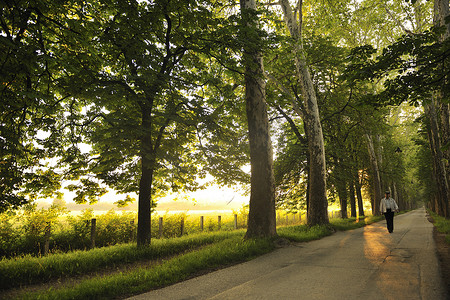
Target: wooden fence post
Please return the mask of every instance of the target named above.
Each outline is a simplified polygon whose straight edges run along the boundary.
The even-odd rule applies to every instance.
[[[220,231],[221,227],[221,217],[219,214],[218,219],[218,228]]]
[[[237,229],[237,214],[234,214],[234,229]]]
[[[44,256],[48,255],[49,251],[49,245],[51,233],[51,224],[50,222],[46,222],[45,232],[44,239]]]
[[[91,241],[91,248],[95,248],[96,229],[96,220],[97,219],[93,218],[91,220],[91,231],[90,235]]]
[[[184,234],[184,218],[181,219],[180,230],[180,235],[183,236]]]
[[[159,238],[161,239],[163,235],[163,217],[160,217],[159,220]]]
[[[203,231],[204,229],[204,216],[200,216],[200,230]]]

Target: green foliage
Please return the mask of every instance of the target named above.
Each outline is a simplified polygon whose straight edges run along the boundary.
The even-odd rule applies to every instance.
[[[0,212],[19,207],[41,197],[53,197],[64,180],[70,180],[69,190],[76,192],[75,202],[96,202],[109,186],[122,193],[138,192],[143,168],[149,171],[149,195],[140,195],[154,202],[169,191],[188,191],[200,188],[197,179],[209,173],[221,184],[249,183],[249,176],[241,169],[249,160],[242,78],[243,68],[239,59],[243,48],[263,50],[266,71],[278,79],[301,107],[300,85],[294,77],[293,44],[277,11],[260,5],[261,10],[255,13],[242,12],[250,22],[258,20],[264,24],[251,32],[242,23],[241,16],[220,1],[61,1],[33,1],[1,2],[2,18],[0,41],[2,91],[0,95]],[[431,1],[346,1],[313,1],[304,2],[302,33],[305,53],[318,95],[326,146],[330,200],[354,181],[369,187],[367,146],[361,137],[368,133],[380,138],[375,143],[384,162],[380,165],[384,183],[395,183],[420,198],[434,187],[429,177],[407,166],[420,162],[423,170],[431,174],[426,149],[413,149],[408,141],[399,137],[414,136],[414,132],[389,121],[392,110],[387,104],[398,104],[406,100],[417,106],[428,99],[429,93],[442,83],[448,72],[449,42],[437,40],[442,29],[427,30],[431,21]],[[271,123],[279,136],[275,166],[278,206],[293,211],[305,208],[308,174],[307,138],[304,133],[302,120],[294,112],[288,97],[271,83],[267,88],[267,100],[271,107],[272,120],[284,119],[286,123]],[[25,252],[39,254],[48,224],[53,229],[49,247],[54,251],[90,247],[90,212],[67,219],[66,223],[57,223],[51,212],[29,211],[23,215],[23,224],[15,223],[16,217],[8,216],[1,220],[0,251],[6,255]],[[104,246],[134,239],[135,216],[117,216],[111,212],[98,218],[97,245]],[[179,235],[179,224],[184,215],[166,217],[163,236]],[[199,232],[198,222],[186,220],[186,233]],[[411,32],[401,37],[399,24],[409,24]],[[216,229],[216,223],[210,219],[205,222],[205,230]],[[152,237],[158,236],[157,221],[153,220]],[[394,154],[393,150],[397,145],[406,150],[400,155]],[[128,197],[117,205],[125,205],[132,200]],[[245,226],[245,217],[239,219],[239,226]]]
[[[444,62],[448,60],[449,54],[449,41],[440,41],[440,37],[442,33],[442,28],[434,28],[419,34],[405,34],[394,43],[383,49],[381,54],[376,57],[369,57],[376,51],[370,46],[365,46],[353,49],[351,58],[351,63],[347,69],[347,73],[349,77],[361,80],[377,80],[384,79],[384,90],[375,97],[369,99],[373,104],[384,105],[388,104],[397,105],[403,102],[408,101],[414,105],[418,105],[430,99],[431,91],[441,87],[444,79],[448,71]]]
[[[123,193],[138,191],[142,159],[149,159],[153,182],[152,194],[156,199],[169,191],[198,189],[197,176],[203,176],[208,172],[216,176],[221,183],[229,183],[235,180],[246,182],[249,176],[239,169],[248,161],[242,105],[237,100],[242,89],[235,90],[237,74],[222,66],[237,66],[236,51],[240,51],[242,42],[236,44],[236,16],[222,16],[220,3],[205,1],[158,1],[150,3],[134,1],[118,4],[114,1],[102,0],[94,3],[79,1],[55,1],[50,4],[38,1],[2,4],[3,17],[0,44],[2,52],[7,54],[2,61],[1,79],[5,86],[1,98],[0,156],[2,161],[0,166],[1,186],[0,211],[21,206],[38,197],[47,197],[60,188],[61,179],[73,180],[68,189],[77,192],[75,200],[80,203],[94,203],[105,191],[105,184]],[[92,150],[88,153],[82,149],[82,143],[90,144]],[[145,139],[150,144],[145,146],[141,142]]]
[[[178,214],[166,214],[163,216],[163,229],[162,236],[167,238],[171,238],[181,236],[181,224],[183,220],[185,228],[185,234],[187,231],[191,231],[192,225],[187,222],[187,213],[180,213]],[[152,237],[159,237],[159,218],[155,218],[152,222]]]
[[[11,213],[2,213],[0,219],[0,249],[1,257],[8,253],[13,255],[18,252],[17,246],[20,242],[20,238],[23,232],[16,227],[14,222],[17,218]]]
[[[296,136],[292,133],[292,129],[287,127],[286,124],[282,128],[284,134],[280,134],[278,141],[278,145],[280,154],[274,161],[274,174],[276,186],[277,204],[277,208],[286,209],[296,211],[300,209],[306,209],[306,185],[307,179],[305,175],[307,172],[307,145],[301,143]]]
[[[61,176],[50,163],[49,158],[56,157],[55,145],[61,146],[63,139],[57,141],[53,136],[46,138],[44,136],[57,131],[57,124],[62,116],[61,108],[65,96],[53,93],[54,82],[60,75],[59,61],[52,59],[52,52],[45,48],[50,40],[56,40],[60,29],[58,20],[66,13],[63,7],[57,1],[50,3],[39,1],[33,1],[14,3],[9,1],[1,3],[2,21],[0,44],[0,51],[2,55],[0,67],[0,81],[2,85],[0,98],[0,213],[8,209],[22,206],[39,196],[48,197],[61,188],[60,182]],[[52,11],[53,22],[42,15]]]
[[[30,205],[20,214],[15,214],[10,212],[1,214],[1,218],[0,229],[2,240],[0,244],[0,256],[10,256],[19,255],[23,253],[31,253],[37,255],[41,253],[44,249],[45,237],[47,231],[58,230],[59,226],[58,218],[62,215],[66,213],[65,208],[53,204],[49,209],[41,209],[37,210],[34,205]]]
[[[136,200],[135,198],[131,198],[128,194],[125,199],[121,200],[117,200],[117,201],[113,203],[116,204],[118,208],[122,208],[128,206],[128,204],[132,203]]]
[[[418,126],[418,136],[414,140],[417,147],[417,167],[414,172],[415,177],[417,181],[417,185],[420,189],[418,195],[422,197],[422,202],[425,199],[433,199],[437,192],[437,185],[435,180],[433,180],[433,159],[431,151],[429,144],[428,135],[426,125],[423,121],[423,117],[422,115],[421,120],[417,120]],[[416,182],[412,181],[412,183],[416,183]]]
[[[112,210],[96,218],[97,222],[96,231],[97,238],[96,239],[96,245],[102,246],[106,246],[113,245],[117,243],[121,243],[133,241],[135,239],[136,225],[137,221],[135,213],[126,213],[118,214]]]

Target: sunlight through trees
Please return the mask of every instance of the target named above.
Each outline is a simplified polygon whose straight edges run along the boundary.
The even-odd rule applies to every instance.
[[[342,219],[363,214],[366,207],[376,216],[382,192],[389,189],[403,210],[426,205],[442,216],[449,217],[450,129],[448,95],[449,24],[445,22],[449,12],[449,0],[335,1],[302,0],[298,1],[217,1],[213,0],[159,1],[81,1],[77,0],[35,1],[16,0],[1,2],[0,67],[1,90],[0,99],[0,212],[21,208],[41,198],[61,198],[61,188],[69,181],[77,203],[94,203],[110,188],[128,198],[131,193],[138,193],[137,244],[148,245],[151,241],[151,214],[159,199],[170,192],[187,192],[201,189],[200,179],[212,175],[218,185],[244,184],[251,189],[248,237],[276,235],[275,208],[293,212],[306,211],[308,225],[328,224],[328,206],[339,207]],[[251,173],[244,172],[242,167],[251,164]]]

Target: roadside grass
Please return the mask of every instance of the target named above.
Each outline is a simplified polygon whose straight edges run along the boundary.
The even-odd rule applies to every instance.
[[[376,222],[380,221],[384,219],[384,216],[364,216],[366,217],[356,218],[355,217],[344,219],[338,218],[332,219],[330,220],[330,224],[335,230],[339,230],[343,231],[348,230],[360,228],[373,223]]]
[[[24,299],[72,299],[106,299],[121,296],[121,297],[148,291],[157,288],[165,286],[185,279],[201,271],[209,270],[234,263],[246,261],[252,258],[271,251],[275,248],[271,239],[259,239],[243,241],[242,236],[235,236],[204,247],[196,251],[193,251],[168,260],[159,265],[149,269],[139,268],[126,273],[121,273],[103,277],[85,280],[73,287],[66,287],[55,290],[33,293],[26,293],[19,298]]]
[[[240,236],[244,235],[244,230],[239,230],[235,231],[224,231],[207,234],[197,234],[171,239],[153,239],[152,244],[148,247],[137,248],[135,244],[124,244],[107,247],[97,248],[87,251],[79,250],[67,253],[54,254],[42,257],[34,257],[30,255],[8,259],[4,259],[0,261],[0,290],[30,284],[44,282],[55,279],[91,273],[103,268],[113,268],[122,265],[145,260],[154,260],[168,257],[209,244],[215,243],[231,237]]]
[[[326,236],[331,235],[333,232],[329,226],[325,225],[317,225],[313,226],[303,225],[293,226],[281,227],[277,229],[277,234],[278,232],[279,237],[285,238],[291,241],[298,242],[305,242],[319,239]]]
[[[446,234],[445,239],[448,244],[450,244],[450,220],[438,215],[437,214],[430,211],[427,212],[430,214],[434,221],[434,225],[439,232],[442,233]]]
[[[154,239],[149,247],[138,248],[134,245],[127,244],[95,249],[88,251],[77,251],[65,254],[55,254],[40,258],[32,257],[26,257],[0,261],[0,283],[2,288],[11,288],[11,285],[17,286],[92,273],[101,269],[114,267],[134,262],[154,260],[160,262],[146,267],[136,267],[124,272],[112,272],[108,275],[83,279],[74,284],[67,284],[57,288],[24,293],[16,295],[19,299],[101,299],[127,296],[144,292],[178,282],[197,274],[240,262],[246,261],[275,249],[275,242],[271,239],[243,240],[245,230],[206,233],[186,236],[180,238],[160,240]],[[311,226],[303,225],[281,227],[277,228],[278,236],[296,242],[304,242],[318,239],[331,234],[337,230],[346,230],[358,228],[383,219],[379,217],[375,217],[340,219],[330,219],[330,225]]]
[[[330,225],[320,225],[312,226],[302,225],[282,227],[278,228],[277,231],[279,236],[296,242],[305,242],[322,238],[331,234],[338,230],[342,231],[355,229],[360,228],[372,223],[377,222],[383,219],[383,216],[366,216],[368,217],[354,218],[349,218],[345,219],[337,218],[330,219]]]

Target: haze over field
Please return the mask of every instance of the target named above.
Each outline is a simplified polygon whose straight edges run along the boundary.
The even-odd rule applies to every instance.
[[[196,211],[227,211],[238,210],[244,205],[248,204],[248,196],[243,196],[241,191],[236,191],[231,188],[221,188],[212,186],[206,189],[190,193],[171,194],[159,200],[157,206],[156,211],[160,213],[171,212],[188,211],[192,213]],[[87,209],[92,209],[96,212],[104,212],[113,209],[117,211],[137,211],[138,207],[137,200],[127,206],[119,209],[115,203],[117,200],[124,199],[126,195],[120,195],[110,192],[106,194],[95,204],[77,204],[71,200],[75,196],[71,193],[66,191],[65,196],[66,206],[68,210],[74,213]],[[50,199],[39,201],[38,208],[46,208],[50,206],[53,201]],[[137,195],[130,195],[136,199]]]

